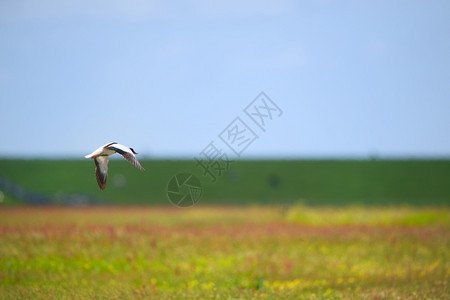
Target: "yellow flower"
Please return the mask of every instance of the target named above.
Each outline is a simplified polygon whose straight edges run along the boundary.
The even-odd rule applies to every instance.
[[[201,284],[201,288],[205,290],[211,290],[213,289],[215,285],[214,282],[209,282],[207,283],[203,283]]]
[[[190,288],[194,288],[198,285],[198,281],[195,279],[193,280],[188,283],[188,287]]]

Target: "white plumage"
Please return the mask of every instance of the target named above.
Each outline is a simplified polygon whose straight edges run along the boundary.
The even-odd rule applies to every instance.
[[[129,148],[116,142],[112,142],[104,145],[100,147],[94,151],[90,154],[85,156],[85,158],[90,158],[94,159],[96,166],[96,178],[100,189],[105,190],[108,173],[108,168],[109,156],[115,153],[119,153],[127,160],[136,167],[141,170],[144,170],[135,156],[136,153],[133,148]]]

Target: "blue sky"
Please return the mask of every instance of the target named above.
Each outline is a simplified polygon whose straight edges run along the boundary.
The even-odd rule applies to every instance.
[[[241,157],[367,157],[374,155],[389,157],[450,157],[450,1],[120,1],[0,1],[0,157],[81,157],[104,143],[115,141],[130,146],[148,157],[194,157],[212,141],[232,155],[231,150],[217,137],[238,115],[260,137],[246,148]],[[284,111],[281,116],[272,120],[264,133],[242,111],[262,90]]]

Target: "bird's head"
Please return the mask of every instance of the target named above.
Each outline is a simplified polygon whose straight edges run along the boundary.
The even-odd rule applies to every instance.
[[[136,151],[132,148],[129,149],[134,153],[132,154],[137,154],[139,153],[135,152]]]

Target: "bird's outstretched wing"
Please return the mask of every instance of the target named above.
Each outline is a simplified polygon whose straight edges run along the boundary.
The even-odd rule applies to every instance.
[[[116,143],[108,147],[107,148],[116,152],[123,156],[124,158],[137,168],[141,170],[145,170],[141,165],[133,153],[130,148],[127,147]]]
[[[96,170],[95,168],[96,173],[96,177],[98,185],[101,190],[105,190],[108,173],[108,163],[109,161],[108,156],[99,156],[94,159],[96,166]]]
[[[141,170],[145,170],[141,165],[137,159],[134,155],[134,154],[127,152],[123,152],[125,153],[120,153],[121,155],[133,165],[137,168]]]

